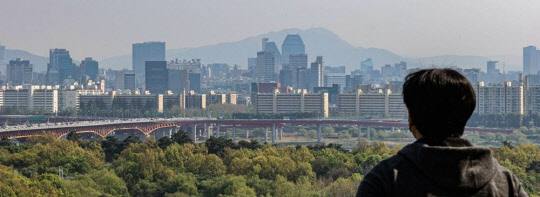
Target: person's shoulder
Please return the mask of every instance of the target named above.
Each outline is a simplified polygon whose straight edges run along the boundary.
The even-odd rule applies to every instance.
[[[360,183],[358,189],[357,196],[392,196],[393,186],[396,174],[406,161],[404,157],[400,154],[396,154],[380,162],[371,169],[364,177]]]
[[[497,167],[497,171],[495,176],[494,177],[493,176],[492,183],[500,188],[503,186],[508,186],[508,187],[504,189],[507,189],[509,193],[513,194],[515,196],[528,196],[525,192],[517,176],[513,173],[507,168],[501,165],[496,161],[495,162]]]

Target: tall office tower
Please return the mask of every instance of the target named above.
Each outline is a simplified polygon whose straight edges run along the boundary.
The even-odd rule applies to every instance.
[[[182,69],[181,71],[180,69],[180,87],[181,93],[184,90],[188,92],[191,90],[190,87],[190,70],[186,69]]]
[[[168,89],[168,77],[167,62],[165,61],[146,61],[145,68],[145,72],[146,90],[149,90],[151,94],[161,94],[165,93]]]
[[[264,51],[266,50],[265,46],[266,48],[266,43],[270,40],[267,38],[262,38],[262,50],[260,51]]]
[[[165,61],[165,42],[144,42],[142,43],[136,43],[132,45],[132,68],[136,75],[137,79],[137,86],[144,84],[144,79],[143,75],[145,72],[145,61]]]
[[[301,38],[298,34],[289,34],[285,39],[282,45],[282,53],[283,59],[282,63],[285,64],[290,64],[289,59],[290,55],[295,54],[305,54],[305,46],[302,39]]]
[[[523,71],[524,75],[537,74],[540,70],[540,50],[537,50],[535,46],[529,46],[523,48]]]
[[[312,63],[311,64],[311,69],[310,67],[311,72],[311,76],[310,77],[311,81],[310,85],[312,90],[315,87],[324,87],[324,66],[323,57],[321,56],[317,56],[316,61]]]
[[[20,58],[15,59],[17,60],[10,60],[8,65],[7,66],[7,81],[12,85],[17,85],[30,84],[32,83],[33,65],[29,63],[31,62],[28,60],[23,60]]]
[[[489,84],[491,82],[499,82],[499,81],[498,77],[500,73],[499,69],[496,69],[496,64],[499,62],[497,61],[487,61],[487,71],[488,79],[485,81]]]
[[[281,68],[282,62],[282,56],[280,52],[275,43],[276,42],[266,42],[264,49],[265,48],[264,52],[265,51],[269,51],[273,52],[275,57],[274,56],[275,62],[274,60],[275,66],[275,68],[274,73],[278,73]]]
[[[261,81],[266,82],[273,81],[274,79],[275,81],[274,76],[276,72],[276,65],[275,61],[276,61],[274,52],[270,51],[259,51],[261,52],[257,52],[257,59],[255,71],[255,78],[256,78]]]
[[[372,62],[371,58],[367,58],[367,59],[361,62],[360,70],[362,73],[363,74],[369,74],[372,70],[373,72],[373,60]]]
[[[135,73],[131,70],[123,69],[125,70],[121,70],[115,71],[115,90],[135,90]]]
[[[467,78],[470,83],[476,83],[480,81],[480,76],[481,70],[478,68],[472,68],[470,69],[464,69],[463,71],[463,75]]]
[[[222,77],[226,77],[229,75],[231,68],[228,64],[222,63],[215,63],[213,64],[207,64],[207,66],[209,69],[211,73],[211,77],[217,78]]]
[[[97,81],[99,72],[99,68],[98,63],[97,61],[92,59],[91,57],[87,57],[86,59],[81,62],[80,66],[81,72],[81,77],[84,78],[80,81],[83,82],[83,83],[87,81],[83,79],[89,79],[95,81]]]
[[[64,81],[67,80],[73,79],[73,63],[69,53],[66,49],[60,49],[56,48],[54,49],[50,49],[50,61],[47,67],[47,84],[53,85],[56,84],[64,84]]]
[[[258,58],[254,57],[252,58],[248,58],[248,71],[250,76],[253,77],[255,76],[255,71],[257,59]]]
[[[298,69],[306,69],[308,65],[308,58],[307,54],[290,54],[289,57],[289,65],[291,69],[293,72],[293,80],[292,78],[293,85],[295,88],[299,88],[299,80],[302,80],[302,78],[299,78],[298,75]]]
[[[168,82],[169,90],[170,90],[174,93],[182,93],[183,91],[184,90],[189,92],[190,91],[189,70],[187,69],[168,69],[169,75]]]
[[[310,89],[311,85],[311,69],[307,68],[298,68],[297,70],[297,74],[298,84],[296,88],[297,89]]]
[[[291,68],[289,64],[285,64],[284,63],[283,68],[280,72],[279,78],[279,82],[281,83],[283,87],[293,87],[296,85],[293,83],[293,79],[295,79],[294,75],[296,72]]]
[[[191,73],[191,72],[188,74],[189,78],[189,89],[190,91],[194,91],[198,93],[201,93],[201,73]]]
[[[0,60],[4,60],[5,58],[5,46],[4,46],[0,44]]]

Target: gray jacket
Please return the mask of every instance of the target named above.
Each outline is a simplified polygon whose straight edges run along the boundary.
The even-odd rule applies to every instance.
[[[379,163],[362,180],[358,189],[357,197],[386,196],[497,196],[528,196],[521,186],[517,177],[504,167],[498,164],[490,149],[472,146],[468,141],[458,138],[449,138],[443,141],[432,140],[423,138],[404,147],[398,154]]]

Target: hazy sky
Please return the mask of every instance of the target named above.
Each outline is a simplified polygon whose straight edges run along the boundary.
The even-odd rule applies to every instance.
[[[168,49],[173,48],[192,47],[234,41],[272,31],[277,31],[287,28],[299,28],[324,27],[334,32],[354,46],[383,48],[404,56],[414,56],[418,57],[453,54],[462,55],[512,55],[521,56],[523,46],[533,45],[540,46],[540,0],[484,0],[420,0],[416,1],[352,0],[331,1],[327,0],[311,0],[307,1],[285,0],[260,1],[256,0],[193,0],[189,1],[157,0],[153,1],[147,0],[0,0],[0,43],[10,49],[23,49],[42,56],[48,56],[48,48],[67,48],[75,59],[91,56],[99,60],[107,57],[131,53],[131,43],[154,40],[166,42]]]

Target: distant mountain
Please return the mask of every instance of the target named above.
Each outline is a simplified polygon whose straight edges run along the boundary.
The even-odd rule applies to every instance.
[[[30,63],[34,65],[33,66],[34,72],[39,72],[46,71],[48,62],[49,62],[49,58],[36,55],[29,52],[23,50],[13,49],[6,49],[5,54],[5,58],[4,62],[9,63],[9,60],[13,60],[17,58],[21,58],[25,60],[30,60]],[[6,71],[2,70],[2,73]]]
[[[281,51],[281,45],[287,34],[299,34],[303,40],[306,47],[306,52],[310,62],[314,61],[316,56],[322,55],[326,66],[346,66],[348,72],[359,68],[360,62],[368,58],[372,59],[376,69],[387,64],[393,64],[402,61],[408,62],[408,68],[413,68],[417,67],[424,68],[436,66],[437,67],[443,67],[480,68],[485,71],[487,60],[493,60],[500,61],[497,67],[502,71],[504,66],[506,71],[513,70],[522,70],[521,64],[523,58],[516,56],[489,56],[491,57],[449,55],[429,57],[403,57],[385,49],[356,47],[343,40],[338,36],[329,30],[322,28],[313,28],[304,30],[295,28],[292,28],[251,37],[238,41],[190,48],[168,49],[166,52],[166,60],[181,59],[202,59],[204,64],[215,63],[226,63],[230,65],[239,64],[243,69],[247,68],[247,58],[252,57],[256,57],[256,52],[261,50],[261,39],[265,37],[276,44]],[[43,57],[21,50],[7,49],[6,52],[5,62],[18,57],[30,60],[36,72],[45,71],[48,61],[48,57]],[[131,54],[111,57],[99,61],[100,67],[116,69],[131,68]],[[0,65],[0,72],[5,72],[5,65]]]
[[[488,70],[487,69],[487,61],[493,60],[498,61],[497,68],[503,71],[503,66],[505,71],[518,71],[522,70],[521,61],[521,57],[511,56],[492,56],[488,57],[478,56],[470,56],[448,55],[444,56],[438,56],[418,58],[408,58],[406,61],[411,68],[416,67],[420,68],[443,67],[449,67],[472,68],[480,68],[484,71]]]
[[[238,64],[243,68],[247,68],[247,59],[250,57],[256,57],[256,52],[261,50],[261,38],[269,38],[270,41],[275,42],[281,51],[281,45],[287,34],[299,34],[302,38],[306,47],[306,53],[308,54],[309,62],[314,61],[315,57],[321,55],[324,57],[325,64],[329,66],[346,66],[349,71],[359,68],[359,63],[367,58],[372,58],[376,65],[381,65],[394,63],[405,60],[405,59],[389,51],[383,49],[354,47],[329,30],[322,28],[313,28],[305,30],[297,29],[293,28],[264,34],[234,42],[229,42],[193,48],[167,49],[167,60],[180,59],[191,59],[198,58],[202,59],[203,63],[227,63],[231,65]],[[124,55],[103,59],[99,64],[116,69],[126,68],[130,68],[131,62],[131,55]]]

